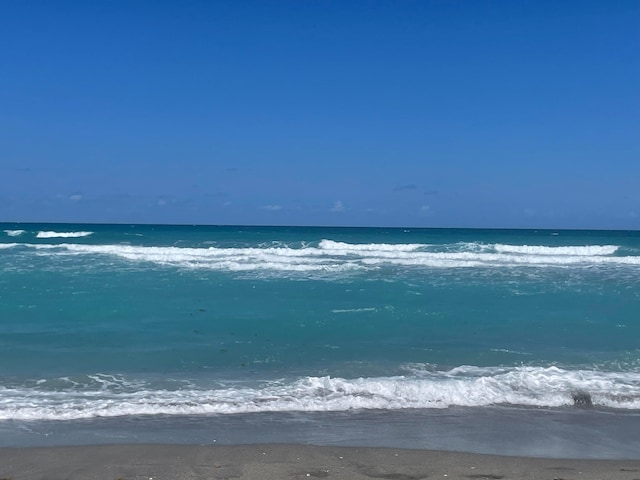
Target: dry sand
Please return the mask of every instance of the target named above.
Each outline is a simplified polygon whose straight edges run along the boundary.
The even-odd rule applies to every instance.
[[[510,457],[434,451],[381,448],[327,447],[299,445],[267,444],[263,445],[214,446],[164,445],[122,445],[34,448],[0,448],[0,480],[60,480],[130,480],[253,479],[257,480],[312,479],[383,479],[396,480],[433,479],[461,480],[504,479],[567,480],[578,479],[619,480],[640,480],[640,460],[566,460]]]

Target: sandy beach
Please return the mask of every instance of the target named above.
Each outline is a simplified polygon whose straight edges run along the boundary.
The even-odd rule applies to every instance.
[[[513,457],[421,450],[378,448],[330,447],[302,445],[269,444],[265,445],[221,446],[159,445],[127,445],[27,448],[0,448],[0,480],[134,480],[249,479],[262,480],[319,478],[338,479],[377,479],[410,480],[443,478],[464,480],[475,479],[533,479],[566,480],[579,479],[640,480],[640,460],[569,460]]]

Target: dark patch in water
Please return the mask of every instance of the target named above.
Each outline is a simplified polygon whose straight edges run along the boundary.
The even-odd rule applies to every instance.
[[[588,408],[593,407],[593,404],[591,396],[588,392],[584,391],[577,391],[572,394],[572,398],[575,406],[583,408]]]

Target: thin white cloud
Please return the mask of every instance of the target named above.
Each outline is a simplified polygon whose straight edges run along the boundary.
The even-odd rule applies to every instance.
[[[335,202],[334,203],[330,210],[332,212],[343,212],[345,209],[345,207],[342,201],[339,200]]]
[[[421,206],[419,210],[421,215],[430,215],[432,212],[431,208],[429,205],[425,204]]]
[[[74,201],[78,201],[82,200],[83,196],[83,195],[79,193],[75,193],[69,196],[69,200]]]
[[[266,205],[259,207],[260,209],[270,211],[277,211],[282,209],[282,206],[278,205]]]
[[[163,195],[153,200],[152,206],[163,207],[171,205],[175,205],[181,203],[184,205],[191,203],[189,200],[185,201],[180,201],[176,198],[171,196],[167,196]]]
[[[400,185],[393,188],[394,193],[395,192],[398,192],[412,190],[417,190],[419,187],[417,185],[413,184],[409,184],[407,185]]]

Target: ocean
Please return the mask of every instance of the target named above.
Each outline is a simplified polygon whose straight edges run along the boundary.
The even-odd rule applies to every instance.
[[[463,229],[29,224],[0,224],[0,446],[138,442],[227,443],[281,442],[397,446],[545,456],[640,458],[640,340],[640,231],[491,230]]]

